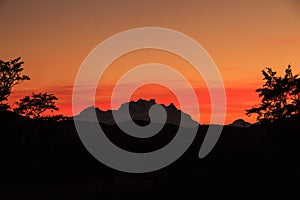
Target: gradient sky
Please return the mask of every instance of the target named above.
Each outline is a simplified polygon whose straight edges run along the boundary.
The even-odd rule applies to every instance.
[[[181,32],[193,38],[206,49],[218,67],[225,83],[228,104],[227,111],[226,124],[240,118],[251,122],[255,122],[255,116],[249,118],[244,114],[244,110],[260,102],[254,89],[262,85],[262,80],[261,70],[265,67],[272,67],[282,73],[288,64],[292,64],[295,72],[300,73],[300,3],[296,0],[233,0],[223,1],[211,0],[179,1],[174,0],[154,1],[139,0],[133,1],[82,1],[75,0],[66,1],[0,0],[0,22],[1,26],[0,49],[0,59],[5,61],[21,56],[24,63],[25,73],[32,79],[14,88],[14,94],[9,98],[11,102],[37,91],[47,91],[53,93],[59,98],[58,105],[61,112],[67,115],[72,115],[71,104],[72,86],[77,72],[82,62],[91,50],[102,41],[114,34],[133,28],[151,26],[170,28]],[[97,90],[97,106],[103,109],[109,109],[109,93],[113,84],[124,70],[133,65],[156,61],[180,68],[192,83],[198,95],[201,109],[201,123],[208,123],[210,103],[205,86],[201,80],[195,82],[194,74],[190,67],[176,56],[162,51],[152,50],[143,50],[129,53],[116,60],[109,69],[107,79],[103,80],[107,88]],[[169,104],[176,101],[171,92],[164,88],[149,85],[138,89],[132,99],[156,97],[159,103]]]

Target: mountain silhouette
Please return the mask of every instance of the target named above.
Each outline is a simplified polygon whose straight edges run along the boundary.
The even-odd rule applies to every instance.
[[[243,120],[244,119],[238,119],[233,122],[234,123],[229,124],[229,126],[238,127],[245,128],[249,128],[252,124]]]
[[[125,103],[123,103],[118,110],[110,110],[104,111],[96,107],[92,106],[85,109],[78,115],[74,116],[74,120],[85,121],[98,122],[108,125],[113,125],[117,123],[114,119],[113,114],[118,116],[120,123],[124,122],[125,123],[132,120],[140,125],[146,125],[152,122],[157,123],[161,122],[157,119],[160,118],[161,113],[154,109],[152,111],[152,119],[150,119],[149,112],[151,107],[159,105],[165,109],[167,117],[166,119],[166,123],[175,125],[179,126],[182,119],[182,126],[187,127],[197,127],[199,124],[191,118],[191,116],[187,114],[182,111],[177,109],[173,103],[167,106],[163,104],[157,104],[154,99],[146,100],[140,99],[136,101],[132,101]],[[129,112],[130,116],[125,115],[129,107]],[[97,120],[95,120],[94,116],[94,112],[96,112]]]

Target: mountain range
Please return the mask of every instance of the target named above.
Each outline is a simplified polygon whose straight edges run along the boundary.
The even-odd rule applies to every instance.
[[[157,105],[162,106],[165,110],[167,115],[166,120],[166,124],[180,125],[181,122],[184,127],[197,127],[199,124],[191,118],[191,116],[177,109],[173,103],[167,106],[163,104],[157,104],[154,99],[146,100],[140,99],[136,101],[132,101],[125,103],[123,103],[118,110],[111,110],[103,111],[96,107],[92,106],[85,109],[78,115],[74,116],[74,120],[87,121],[93,122],[98,122],[109,125],[113,125],[117,123],[114,119],[113,114],[118,116],[120,124],[121,123],[133,120],[138,123],[147,124],[151,122],[157,123],[161,123],[159,119],[161,114],[162,113],[155,109],[151,111],[152,119],[150,119],[149,112],[151,107]],[[95,112],[97,117],[97,121],[94,119]],[[129,112],[130,116],[126,114],[129,107]]]
[[[200,124],[193,120],[190,115],[176,108],[176,106],[172,103],[167,106],[163,104],[157,104],[154,99],[147,100],[139,99],[140,100],[127,102],[122,104],[119,109],[115,110],[110,110],[104,111],[96,107],[92,106],[85,109],[78,115],[74,116],[74,120],[94,122],[99,122],[103,124],[110,125],[115,125],[116,121],[114,120],[113,113],[119,118],[120,123],[127,122],[132,120],[139,124],[139,123],[145,125],[149,124],[151,120],[149,114],[150,108],[155,105],[160,105],[165,109],[167,116],[166,123],[175,125],[180,126],[180,119],[182,119],[182,125],[185,127],[196,127]],[[243,120],[244,119],[239,119],[228,125],[230,126],[237,127],[246,128],[250,127],[252,124]],[[151,114],[152,114],[152,122],[157,123],[161,122],[156,119],[160,118],[161,113],[154,110]],[[126,115],[128,107],[129,109],[130,116]],[[97,120],[93,118],[96,112]]]

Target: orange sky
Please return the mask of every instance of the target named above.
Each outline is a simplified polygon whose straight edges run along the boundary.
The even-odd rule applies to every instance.
[[[0,49],[0,59],[7,60],[21,56],[24,63],[25,72],[32,79],[15,88],[10,100],[12,101],[29,94],[33,91],[48,91],[54,93],[59,99],[58,104],[61,112],[67,115],[72,115],[71,104],[72,86],[78,69],[81,63],[92,49],[99,43],[112,35],[131,28],[151,26],[170,28],[181,32],[193,38],[206,49],[218,67],[225,83],[227,95],[227,112],[226,123],[230,123],[235,119],[242,118],[251,122],[255,122],[255,117],[248,118],[243,111],[258,102],[257,94],[253,91],[262,84],[260,71],[267,66],[271,66],[282,73],[285,67],[291,63],[296,73],[300,73],[300,3],[296,0],[252,0],[246,1],[234,0],[228,1],[206,0],[184,1],[169,0],[161,1],[113,1],[31,1],[0,0],[0,22],[1,26]],[[108,108],[109,89],[122,73],[134,65],[155,61],[169,65],[180,70],[191,82],[199,98],[201,115],[200,123],[207,123],[210,108],[207,90],[200,77],[194,77],[194,73],[185,61],[167,52],[152,50],[141,50],[124,55],[111,65],[103,82],[107,85],[106,92],[99,87],[97,98],[97,105],[101,108]],[[134,98],[146,98],[155,97],[159,102],[167,104],[176,101],[168,90],[148,85],[136,92]],[[200,78],[199,82],[194,80]]]

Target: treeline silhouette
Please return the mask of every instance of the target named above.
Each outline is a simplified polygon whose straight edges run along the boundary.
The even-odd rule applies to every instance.
[[[3,83],[7,78],[1,78],[1,87],[11,88],[1,90],[2,99],[1,104],[3,109],[0,113],[1,131],[0,142],[1,171],[0,188],[0,199],[156,199],[186,199],[217,198],[245,199],[296,198],[300,196],[298,192],[300,173],[300,139],[299,112],[294,110],[299,106],[296,98],[291,96],[296,90],[293,84],[300,79],[293,74],[294,79],[288,79],[291,84],[286,84],[287,80],[283,81],[284,77],[279,78],[273,74],[270,82],[268,82],[271,71],[264,71],[267,75],[266,82],[271,85],[265,85],[257,92],[263,92],[261,105],[254,108],[249,113],[257,113],[259,122],[247,128],[224,126],[222,134],[214,149],[203,159],[198,158],[199,151],[209,125],[199,125],[197,135],[190,148],[177,161],[163,169],[154,172],[143,174],[128,174],[111,169],[96,160],[85,148],[79,138],[72,118],[65,120],[43,120],[43,107],[39,107],[27,113],[26,108],[35,108],[36,104],[31,103],[39,100],[41,95],[22,98],[15,107],[19,108],[21,103],[25,105],[24,111],[17,111],[17,109],[10,109],[7,100],[13,86],[29,79],[21,74],[23,67],[13,67],[19,60],[1,64],[1,72],[14,68],[18,71],[14,77],[22,77],[14,84]],[[166,124],[156,136],[145,140],[132,137],[121,131],[117,125],[100,124],[106,135],[112,142],[123,148],[133,152],[145,152],[161,148],[170,142],[178,130],[178,125]],[[281,102],[281,108],[276,111],[276,103],[267,103],[272,100],[280,101],[284,95],[279,95],[278,91],[287,91],[277,89],[279,83],[294,89],[285,97],[292,98],[285,103]],[[81,121],[87,126],[97,126],[95,122]],[[286,112],[288,105],[292,105],[291,112]],[[50,102],[55,102],[57,98],[50,98]],[[55,104],[50,103],[55,111]],[[264,104],[272,107],[265,108]],[[49,96],[42,97],[49,100]],[[138,124],[145,124],[141,120]],[[2,69],[4,65],[6,69]],[[280,115],[276,114],[280,111]]]
[[[25,62],[21,61],[19,56],[18,58],[8,61],[4,61],[0,60],[0,111],[4,111],[11,110],[19,115],[34,119],[50,120],[59,121],[66,119],[62,114],[55,114],[53,113],[59,109],[56,105],[56,101],[59,99],[53,94],[43,93],[34,93],[30,96],[26,96],[18,101],[14,104],[13,109],[8,103],[8,99],[12,92],[13,87],[22,83],[25,81],[30,80],[30,77],[22,74],[24,69],[22,66]]]
[[[259,88],[256,90],[261,98],[261,102],[259,105],[245,111],[247,115],[257,114],[257,120],[260,122],[268,123],[286,119],[291,118],[298,118],[300,111],[300,81],[299,74],[294,75],[292,71],[291,64],[286,68],[284,76],[277,76],[277,72],[272,70],[272,68],[267,68],[261,71],[264,77],[263,79],[265,82],[262,88]]]

